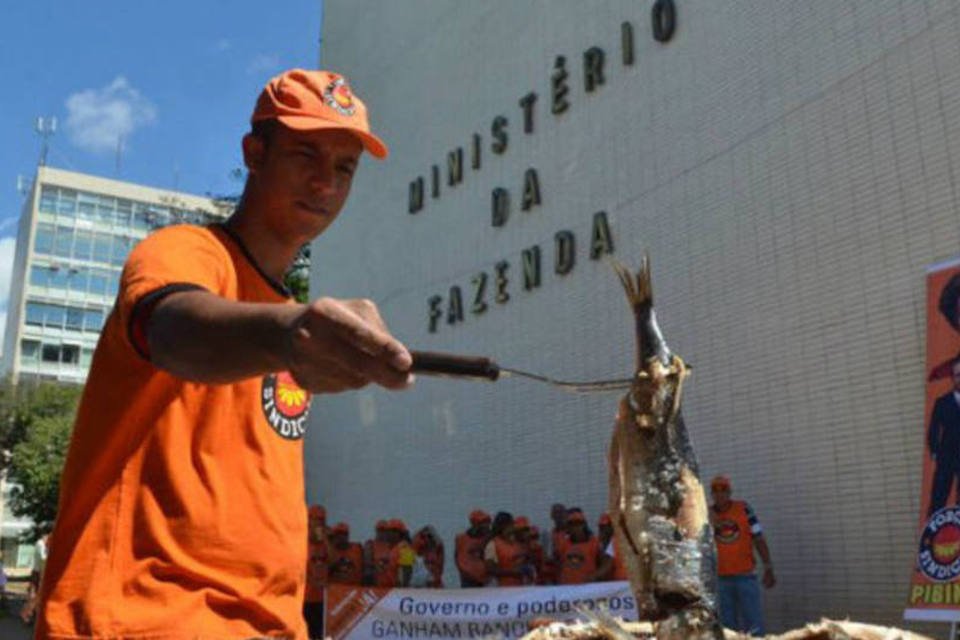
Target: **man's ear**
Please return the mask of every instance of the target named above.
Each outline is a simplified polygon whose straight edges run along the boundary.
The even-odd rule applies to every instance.
[[[266,151],[266,146],[262,138],[251,133],[247,133],[242,140],[242,149],[244,158],[244,162],[250,174],[255,174],[263,164]]]

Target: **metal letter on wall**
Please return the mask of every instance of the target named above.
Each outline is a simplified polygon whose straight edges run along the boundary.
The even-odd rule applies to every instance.
[[[495,301],[500,304],[506,303],[510,298],[509,294],[507,291],[508,279],[506,275],[510,263],[506,261],[500,261],[495,266]]]
[[[494,118],[491,127],[491,134],[494,140],[491,144],[491,150],[498,155],[504,153],[507,147],[508,141],[508,136],[506,130],[508,123],[508,119],[502,115]]]
[[[485,292],[488,276],[486,272],[480,272],[473,277],[471,281],[474,287],[474,299],[471,311],[475,314],[482,314],[487,309],[487,305],[485,301]]]
[[[524,187],[521,205],[522,211],[529,211],[533,206],[540,205],[541,201],[539,182],[537,173],[534,168],[530,168],[525,172],[524,181]]]
[[[572,271],[575,264],[575,236],[570,230],[564,230],[555,233],[555,253],[554,272],[560,275],[564,275]]]
[[[492,191],[492,214],[491,223],[493,227],[501,227],[506,223],[509,213],[509,194],[506,189],[498,187]]]
[[[424,197],[424,180],[422,176],[418,176],[415,180],[410,182],[409,189],[408,212],[413,215],[423,209]]]
[[[463,176],[463,150],[461,146],[449,152],[447,160],[448,180],[448,186],[452,186],[462,182]]]
[[[565,57],[561,56],[557,56],[555,60],[555,69],[551,77],[551,113],[558,114],[562,113],[568,109],[569,103],[566,97],[569,91],[567,80],[568,74],[565,67]]]
[[[537,244],[531,247],[522,251],[523,286],[526,291],[540,286],[541,264],[540,256],[541,256],[540,248]]]
[[[440,168],[436,165],[432,165],[431,169],[432,187],[431,194],[434,199],[439,198],[440,194]]]
[[[535,92],[531,92],[519,100],[519,104],[523,110],[524,122],[524,132],[528,134],[532,133],[534,129],[533,108],[537,98],[537,94]]]
[[[482,139],[479,134],[474,133],[472,137],[472,142],[471,165],[472,169],[477,170],[481,169],[481,147]]]
[[[429,322],[428,329],[430,333],[434,333],[437,331],[437,327],[439,320],[443,313],[440,307],[443,300],[441,296],[436,295],[428,298],[428,318]]]
[[[590,257],[595,260],[599,258],[604,254],[608,254],[613,253],[614,249],[613,240],[605,212],[601,211],[594,214],[591,235]]]
[[[585,92],[593,92],[595,88],[605,83],[603,72],[604,58],[604,51],[598,47],[592,47],[583,53],[584,76]]]
[[[448,305],[447,320],[447,324],[454,324],[457,322],[462,322],[464,318],[463,311],[462,293],[460,287],[455,285],[450,288]]]
[[[672,39],[674,33],[676,28],[676,8],[673,0],[656,0],[651,10],[651,17],[653,36],[656,41],[663,43],[667,42]]]
[[[629,66],[633,65],[635,59],[634,54],[634,33],[632,23],[624,21],[621,25],[621,42],[622,62],[624,66]]]

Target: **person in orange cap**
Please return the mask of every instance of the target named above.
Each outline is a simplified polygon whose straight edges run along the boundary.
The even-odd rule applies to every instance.
[[[567,538],[561,542],[559,550],[559,567],[558,584],[579,584],[600,581],[607,575],[611,567],[611,560],[604,552],[597,537],[590,531],[584,514],[578,507],[568,509],[566,518]]]
[[[455,537],[455,562],[460,575],[461,587],[467,588],[482,587],[487,584],[489,578],[484,559],[484,548],[490,532],[491,518],[489,514],[482,510],[476,509],[469,514],[469,528]]]
[[[759,554],[764,564],[762,583],[767,588],[772,588],[776,583],[769,549],[760,524],[750,505],[743,501],[731,499],[732,487],[728,476],[718,475],[712,479],[710,487],[713,499],[710,514],[717,550],[718,595],[721,621],[725,627],[760,637],[765,634],[761,594],[755,570],[754,550]]]
[[[349,526],[342,521],[332,526],[329,532],[330,543],[329,568],[329,582],[338,584],[355,585],[360,585],[362,580],[363,564],[363,549],[359,543],[349,542]]]
[[[489,575],[496,579],[499,587],[531,585],[535,578],[533,566],[530,561],[526,545],[518,540],[514,517],[509,512],[498,512],[493,522],[490,535],[490,539],[484,550],[484,557]]]
[[[374,586],[389,586],[393,583],[389,576],[389,564],[391,550],[393,546],[392,535],[387,520],[380,520],[376,523],[374,540],[367,540],[364,551],[364,584]]]
[[[328,71],[293,69],[271,78],[260,94],[241,146],[248,177],[240,200],[227,222],[205,226],[177,225],[155,231],[136,245],[125,263],[114,308],[103,328],[78,412],[61,482],[60,508],[46,569],[36,626],[38,637],[82,638],[307,637],[302,613],[307,557],[307,513],[304,507],[303,440],[311,394],[340,392],[372,383],[399,390],[412,384],[410,353],[388,330],[373,302],[326,298],[296,304],[282,279],[303,246],[332,224],[343,208],[364,151],[377,158],[387,157],[387,146],[370,130],[367,109],[343,75]]]

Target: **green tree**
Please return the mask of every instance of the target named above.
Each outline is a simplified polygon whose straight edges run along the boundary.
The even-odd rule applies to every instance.
[[[26,381],[16,386],[6,383],[0,385],[0,438],[3,450],[3,463],[9,481],[14,484],[8,506],[16,516],[30,518],[35,524],[34,535],[49,527],[55,519],[59,489],[59,480],[82,387],[49,383],[32,384]]]

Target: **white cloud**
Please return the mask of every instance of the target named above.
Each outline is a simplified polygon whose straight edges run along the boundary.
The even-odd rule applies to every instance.
[[[271,54],[259,54],[251,60],[247,67],[247,72],[251,74],[260,74],[279,70],[280,64],[279,54],[273,53]]]
[[[66,101],[67,115],[66,129],[73,143],[83,149],[94,152],[110,152],[115,151],[121,138],[125,142],[135,130],[144,125],[154,122],[156,118],[156,108],[134,88],[129,83],[123,76],[119,76],[102,89],[87,89],[70,95]]]

